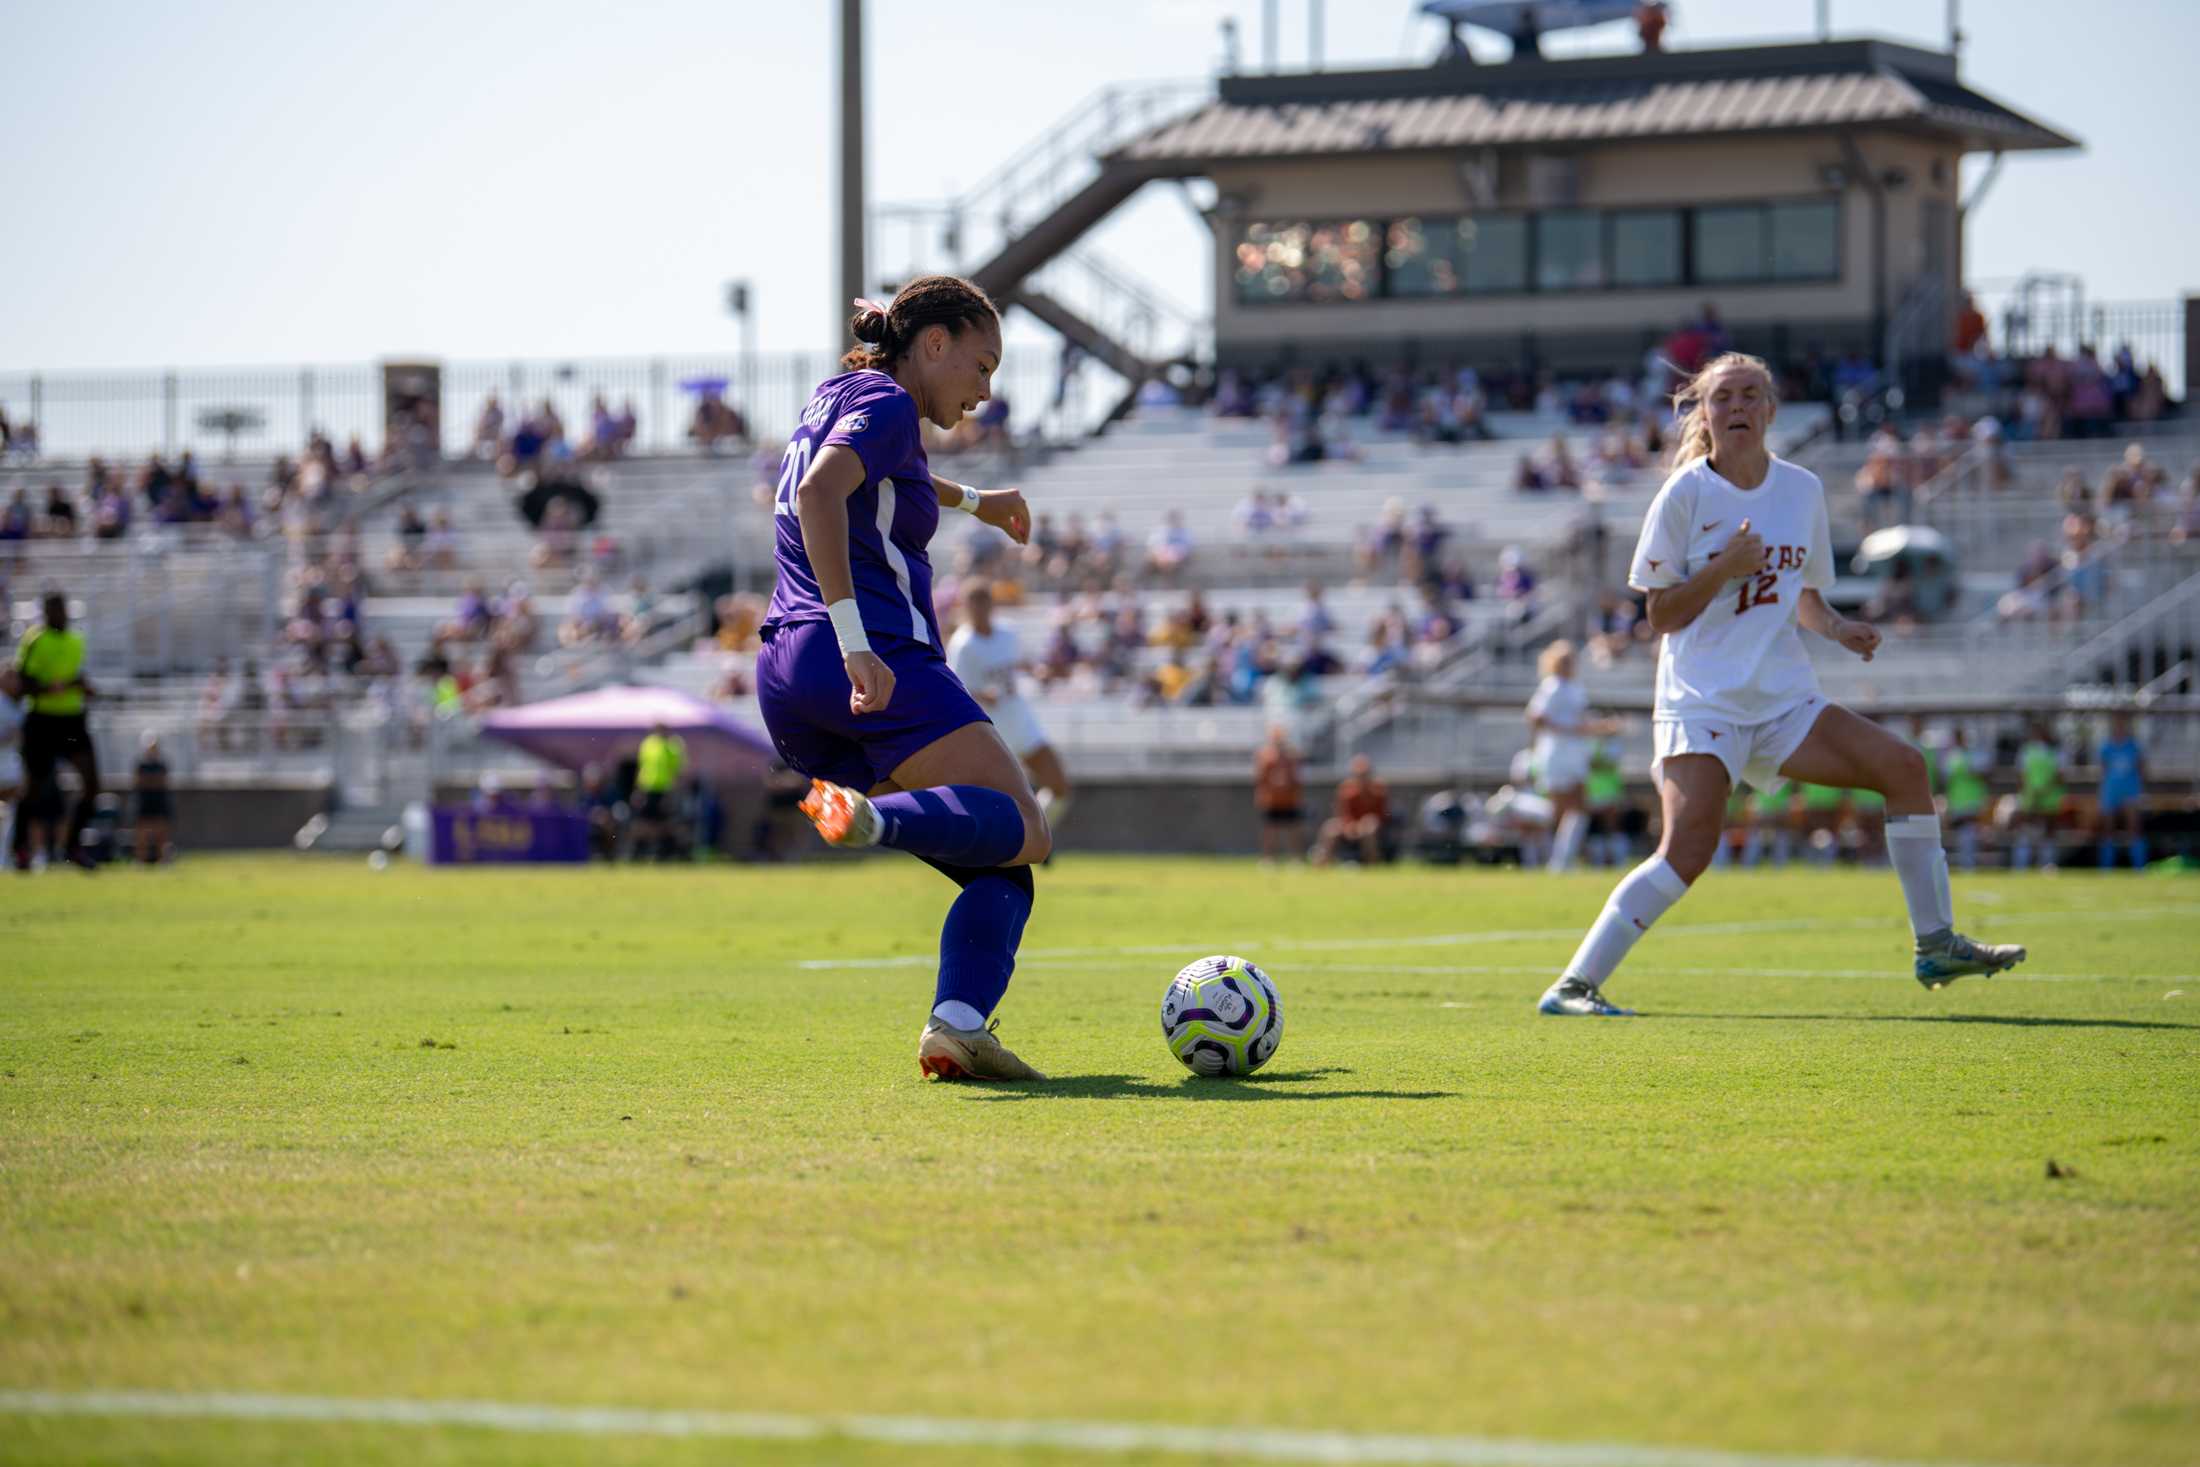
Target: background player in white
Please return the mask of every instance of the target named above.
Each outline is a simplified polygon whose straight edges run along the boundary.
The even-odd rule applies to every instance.
[[[1556,829],[1548,869],[1556,873],[1569,869],[1578,855],[1588,826],[1584,788],[1596,739],[1619,731],[1616,719],[1592,717],[1586,690],[1575,680],[1577,661],[1575,645],[1563,638],[1548,645],[1538,658],[1542,679],[1524,713],[1535,736],[1532,757],[1537,782],[1550,801]]]
[[[1766,789],[1781,776],[1826,787],[1874,790],[1885,797],[1888,852],[1902,888],[1915,935],[1914,974],[1929,989],[1966,974],[1992,974],[2024,959],[2023,947],[1978,944],[1954,932],[1947,864],[1925,759],[1914,745],[1822,697],[1797,624],[1869,660],[1881,644],[1875,627],[1837,615],[1823,599],[1834,578],[1824,490],[1816,476],[1771,454],[1765,440],[1776,407],[1773,381],[1761,359],[1731,352],[1712,360],[1675,397],[1685,414],[1676,434],[1675,470],[1651,505],[1630,572],[1630,585],[1647,593],[1649,622],[1662,636],[1654,714],[1654,762],[1663,808],[1663,837],[1657,854],[1624,877],[1539,1010],[1554,1015],[1625,1015],[1600,990],[1637,940],[1709,866],[1721,835],[1728,793],[1739,779]]]
[[[1058,831],[1067,814],[1072,788],[1060,755],[1050,744],[1027,698],[1021,693],[1017,679],[1023,661],[1015,632],[994,622],[992,589],[980,581],[968,587],[962,597],[963,622],[948,642],[947,657],[950,668],[986,711],[1002,738],[1030,772],[1036,798],[1052,830]]]

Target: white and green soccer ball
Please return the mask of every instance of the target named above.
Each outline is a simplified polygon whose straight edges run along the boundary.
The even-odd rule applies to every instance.
[[[1280,997],[1273,981],[1263,970],[1240,956],[1218,955],[1200,959],[1180,970],[1164,995],[1161,1011],[1162,1030],[1172,1053],[1194,1073],[1204,1076],[1245,1075],[1259,1068],[1275,1053],[1283,1034]]]

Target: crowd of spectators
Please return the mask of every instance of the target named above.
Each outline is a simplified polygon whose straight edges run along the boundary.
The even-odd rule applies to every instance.
[[[664,623],[662,608],[646,579],[636,575],[623,595],[606,590],[603,575],[592,569],[584,572],[568,603],[567,614],[558,626],[557,639],[561,647],[637,645]]]
[[[36,422],[29,420],[10,420],[4,406],[0,404],[0,463],[5,463],[12,459],[23,463],[36,462],[40,452],[40,437]]]
[[[1425,446],[1491,441],[1490,412],[1531,413],[1581,428],[1613,430],[1599,437],[1599,460],[1638,467],[1660,453],[1671,393],[1680,380],[1733,343],[1710,304],[1645,353],[1639,373],[1596,373],[1566,377],[1546,367],[1491,372],[1455,362],[1438,367],[1376,366],[1366,361],[1258,371],[1229,367],[1216,372],[1211,388],[1193,393],[1215,417],[1266,419],[1273,430],[1266,460],[1276,467],[1358,457],[1354,425],[1363,421],[1382,436],[1406,436]],[[1522,482],[1524,488],[1580,487],[1586,469],[1557,464],[1539,464],[1535,482]],[[1814,385],[1807,363],[1797,365],[1784,385],[1794,394],[1831,395],[1832,381]]]
[[[298,459],[279,455],[256,494],[237,478],[218,484],[188,449],[174,459],[156,453],[133,468],[114,464],[95,456],[87,461],[81,486],[73,492],[59,480],[47,484],[43,500],[34,500],[28,489],[17,488],[0,510],[0,542],[79,539],[120,540],[141,526],[196,527],[233,539],[246,540],[275,529],[296,540],[326,531],[342,493],[364,489],[380,470],[355,435],[342,450],[317,430]]]
[[[433,710],[440,715],[483,712],[493,708],[516,705],[521,699],[520,669],[525,655],[534,650],[544,631],[527,582],[514,580],[493,595],[478,578],[466,581],[450,615],[432,634],[429,648],[413,671],[431,688]]]
[[[1918,426],[1907,438],[1892,424],[1880,424],[1868,442],[1865,460],[1853,478],[1857,516],[1866,532],[1910,522],[1919,511],[1919,493],[1970,454],[1988,494],[2051,501],[2062,513],[2059,544],[2035,541],[2015,571],[2011,588],[1997,601],[1997,614],[2004,621],[2075,621],[2106,610],[2115,548],[2138,541],[2161,540],[2180,546],[2200,535],[2200,461],[2173,487],[2170,469],[2153,458],[2144,441],[2132,441],[2096,477],[2077,467],[2065,468],[2053,485],[2024,483],[2004,452],[2005,430],[1999,419],[1985,415],[1971,422],[1954,415]],[[1890,620],[1903,620],[1901,605],[1889,603]]]
[[[1108,589],[1058,592],[1042,645],[1027,648],[1027,671],[1041,692],[1068,697],[1125,697],[1138,706],[1261,706],[1272,720],[1290,722],[1332,691],[1324,680],[1353,674],[1374,675],[1434,661],[1461,626],[1460,609],[1432,586],[1409,609],[1403,599],[1390,604],[1363,629],[1345,629],[1331,609],[1319,582],[1308,582],[1296,613],[1280,620],[1266,609],[1211,605],[1206,593],[1194,588],[1169,605],[1125,582]],[[944,585],[942,615],[950,617],[964,581]],[[1022,596],[1013,583],[991,583],[998,601],[1006,589],[1011,605]]]
[[[2062,545],[2059,550],[2042,540],[2034,543],[2014,573],[2012,588],[1997,601],[1997,614],[2003,622],[2044,620],[2072,622],[2101,614],[2107,606],[2113,573],[2110,552],[2114,544],[2101,538],[2099,524],[2090,513],[2075,512],[2064,515],[2061,526]]]
[[[410,574],[428,571],[458,570],[460,563],[459,545],[449,512],[438,507],[423,517],[419,508],[408,499],[400,508],[394,543],[385,560],[385,568],[393,573]]]
[[[279,629],[265,659],[247,658],[234,671],[227,659],[219,659],[200,694],[200,735],[222,749],[257,749],[263,730],[274,749],[303,747],[319,742],[331,714],[371,697],[393,702],[404,672],[390,639],[368,634],[364,608],[369,589],[353,535],[345,534],[318,543],[294,556],[282,577]]]
[[[1967,294],[1957,321],[1951,371],[1957,388],[1979,394],[1984,412],[1996,419],[2012,442],[2111,436],[2117,423],[2148,423],[2163,417],[2171,408],[2167,385],[2157,363],[2140,363],[2130,343],[2121,343],[2104,360],[2097,345],[2085,342],[2066,357],[2051,342],[2031,356],[1996,349],[1986,322],[1975,301]]]
[[[614,412],[603,393],[592,394],[587,431],[577,444],[569,440],[565,422],[554,401],[544,396],[531,411],[509,414],[497,392],[490,391],[476,416],[468,456],[494,462],[501,476],[511,478],[542,465],[574,461],[601,462],[625,456],[634,443],[639,425],[631,397]]]
[[[1005,396],[995,395],[966,415],[952,429],[942,430],[927,422],[920,422],[928,458],[944,458],[976,453],[1010,451],[1015,446],[1010,428],[1011,404]]]
[[[723,387],[713,387],[700,392],[687,434],[688,439],[707,452],[716,453],[722,443],[730,447],[748,444],[752,440],[749,427],[740,410],[725,400]],[[628,432],[631,437],[631,412],[629,408]]]

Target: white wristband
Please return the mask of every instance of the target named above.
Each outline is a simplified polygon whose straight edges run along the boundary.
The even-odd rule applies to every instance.
[[[981,491],[973,487],[963,486],[961,502],[956,507],[965,513],[975,515],[978,511],[982,498]]]
[[[857,652],[870,652],[871,650],[856,601],[852,598],[844,598],[828,605],[827,612],[834,629],[839,646],[844,658]]]

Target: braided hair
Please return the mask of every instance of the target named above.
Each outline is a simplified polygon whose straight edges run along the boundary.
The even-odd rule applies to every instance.
[[[858,344],[844,355],[840,364],[846,370],[889,369],[903,357],[924,329],[937,324],[946,327],[951,335],[959,336],[966,327],[999,323],[999,311],[983,291],[968,280],[948,275],[928,275],[909,281],[883,309],[877,302],[861,301],[849,327]]]

